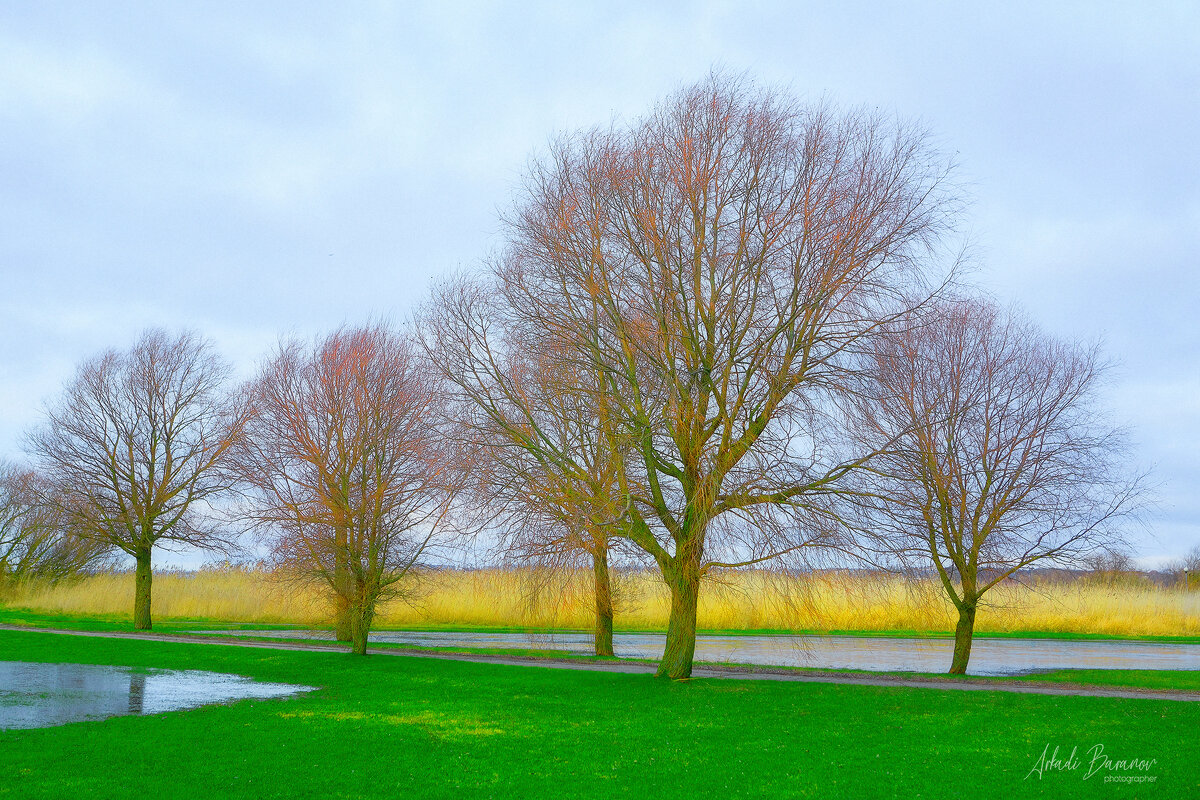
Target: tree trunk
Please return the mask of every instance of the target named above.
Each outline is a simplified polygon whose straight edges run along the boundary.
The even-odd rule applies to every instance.
[[[373,621],[374,611],[374,601],[360,600],[352,606],[348,615],[350,622],[350,637],[352,653],[359,655],[366,655],[369,632]]]
[[[134,630],[150,630],[152,626],[151,615],[151,591],[152,579],[151,550],[147,548],[137,552],[135,556],[136,561],[134,615]]]
[[[352,641],[352,620],[350,595],[351,589],[348,562],[348,533],[344,527],[339,526],[335,534],[334,559],[335,606],[335,640],[343,642]]]
[[[335,602],[335,637],[336,641],[343,642],[351,641],[352,631],[352,616],[351,605],[345,596],[339,592],[336,597]]]
[[[690,678],[694,656],[696,640],[696,626],[699,583],[699,570],[685,566],[673,569],[666,577],[671,590],[672,602],[664,654],[656,673],[660,677],[666,677],[674,680]]]
[[[965,602],[959,610],[959,619],[956,627],[954,649],[950,674],[965,674],[971,652],[973,632],[976,613],[976,604],[974,600],[969,603]]]
[[[607,543],[600,545],[593,555],[595,606],[596,613],[594,639],[595,655],[613,657],[613,620],[614,616],[608,560]]]

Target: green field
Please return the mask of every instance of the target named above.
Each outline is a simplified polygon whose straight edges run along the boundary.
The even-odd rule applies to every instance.
[[[671,683],[642,675],[610,674],[411,658],[355,657],[339,652],[285,652],[212,645],[102,639],[0,630],[0,659],[215,670],[322,687],[315,693],[283,700],[251,701],[147,717],[123,717],[38,730],[0,732],[0,797],[697,797],[881,797],[928,798],[996,796],[1200,797],[1200,705],[1153,699],[1131,700],[716,679]],[[1200,689],[1198,673],[1102,673],[1095,682]],[[1148,770],[1101,770],[1085,779],[1094,745],[1113,758],[1154,759]],[[1063,756],[1078,747],[1080,768],[1028,776],[1047,744]],[[1111,774],[1152,776],[1154,783],[1115,785],[1103,780]],[[1090,673],[1056,673],[1051,679],[1091,680]]]

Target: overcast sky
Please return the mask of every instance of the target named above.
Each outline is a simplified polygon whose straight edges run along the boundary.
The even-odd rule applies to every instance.
[[[497,216],[528,159],[554,132],[636,116],[667,92],[718,65],[811,98],[885,109],[921,120],[956,157],[973,202],[968,215],[978,282],[1004,302],[1016,302],[1057,335],[1101,339],[1120,366],[1110,395],[1115,417],[1131,425],[1141,462],[1154,468],[1163,507],[1137,548],[1147,566],[1200,544],[1200,338],[1195,316],[1200,292],[1200,6],[1190,3],[837,3],[555,4],[222,3],[42,2],[0,5],[0,457],[21,458],[21,436],[82,359],[109,346],[127,347],[145,326],[190,327],[209,335],[245,376],[282,332],[310,335],[383,313],[402,320],[435,277],[471,264],[496,244]]]

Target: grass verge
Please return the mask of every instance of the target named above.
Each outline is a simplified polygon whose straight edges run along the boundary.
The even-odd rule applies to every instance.
[[[1200,723],[1200,704],[779,682],[714,680],[668,683],[651,677],[423,659],[348,656],[337,652],[298,652],[0,631],[0,659],[214,670],[321,687],[320,691],[285,700],[251,701],[147,717],[125,717],[40,730],[0,732],[0,797],[549,797],[580,796],[690,798],[700,792],[723,797],[956,797],[977,795],[980,786],[991,796],[1096,797],[1097,793],[1171,797],[1200,795],[1200,745],[1193,734]],[[1074,747],[1080,765],[1074,769],[1032,771],[1048,748],[1065,760]],[[1111,777],[1154,778],[1134,787],[1105,783]],[[1128,758],[1152,762],[1143,770],[1115,764]],[[1110,765],[1092,761],[1098,745]]]

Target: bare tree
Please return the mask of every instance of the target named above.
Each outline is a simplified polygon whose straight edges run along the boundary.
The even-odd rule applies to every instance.
[[[1107,425],[1097,410],[1096,392],[1105,370],[1097,349],[1054,340],[1020,317],[979,300],[938,304],[925,319],[878,341],[871,368],[872,387],[853,404],[848,415],[860,447],[885,451],[868,470],[856,473],[857,495],[871,538],[900,564],[933,569],[958,613],[951,673],[963,674],[968,666],[977,607],[989,589],[1037,561],[1066,562],[1118,549],[1124,523],[1141,508],[1143,481],[1125,472],[1125,442],[1120,431]]]
[[[440,380],[407,338],[380,324],[366,327],[341,329],[309,347],[297,341],[282,344],[247,391],[252,413],[236,458],[238,472],[252,489],[250,515],[269,534],[277,560],[326,584],[340,610],[345,609],[354,653],[364,654],[377,603],[404,594],[406,578],[437,539],[449,532],[450,513],[466,472],[462,457],[439,423],[444,395]]]
[[[538,330],[542,339],[558,342],[564,359],[603,379],[602,406],[633,444],[618,473],[628,523],[619,534],[655,560],[672,595],[671,613],[660,675],[683,679],[692,672],[698,592],[709,571],[758,564],[799,552],[834,531],[824,501],[854,462],[841,462],[824,446],[827,397],[843,388],[854,350],[883,322],[910,309],[909,297],[928,295],[929,265],[957,207],[946,183],[947,166],[917,129],[874,115],[800,104],[784,94],[757,89],[746,81],[715,75],[677,92],[632,126],[564,136],[531,168],[516,207],[506,220],[508,243],[491,268],[507,327]],[[443,356],[455,380],[464,388],[503,381],[505,366],[490,355],[502,350],[489,316],[463,314]],[[553,439],[531,425],[528,445],[549,458],[558,451]]]
[[[1131,552],[1121,547],[1104,547],[1095,550],[1092,554],[1081,560],[1080,566],[1088,572],[1087,578],[1093,582],[1113,587],[1122,584],[1136,583],[1145,579],[1139,574]],[[1122,541],[1117,545],[1124,545]]]
[[[207,504],[229,487],[228,475],[222,468],[230,446],[240,433],[242,421],[222,390],[230,369],[207,342],[190,331],[174,336],[157,329],[146,331],[128,352],[109,351],[82,364],[59,398],[47,408],[45,422],[28,436],[27,447],[55,488],[50,494],[72,532],[132,556],[136,560],[134,628],[143,630],[151,628],[152,550],[161,543],[182,544],[211,549],[227,549],[232,543],[205,512]]]
[[[501,299],[478,284],[460,280],[442,286],[423,317],[426,347],[446,376],[459,385],[456,420],[459,435],[469,438],[478,461],[472,493],[481,507],[493,509],[498,516],[488,528],[500,536],[504,556],[539,567],[532,574],[543,577],[550,571],[572,571],[586,558],[592,572],[595,610],[594,653],[612,657],[614,610],[610,558],[620,527],[628,524],[618,472],[631,440],[612,426],[604,402],[603,378],[563,356],[559,342],[540,340],[536,329],[509,327],[495,301]],[[462,335],[478,328],[479,323],[491,326],[495,341],[479,340],[478,348],[500,347],[484,357],[495,368],[490,374],[474,373],[474,380],[462,380],[464,364],[457,358]]]
[[[0,461],[0,588],[6,583],[30,578],[61,579],[76,575],[107,563],[107,546],[79,536],[69,528],[63,515],[56,511],[57,503],[45,501],[53,490],[37,473]]]
[[[1184,556],[1166,565],[1168,571],[1177,573],[1182,588],[1186,591],[1190,591],[1200,588],[1200,545],[1195,545]]]

